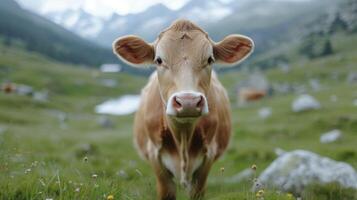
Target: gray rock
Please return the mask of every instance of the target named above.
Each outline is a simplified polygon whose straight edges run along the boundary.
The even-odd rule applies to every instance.
[[[309,95],[305,94],[301,95],[293,101],[292,106],[292,110],[295,112],[300,112],[310,110],[316,110],[321,108],[320,103],[313,97]]]
[[[117,175],[118,176],[123,179],[128,180],[129,179],[129,175],[127,174],[125,170],[120,170],[116,173]]]
[[[275,83],[274,85],[273,83],[273,88],[274,92],[285,94],[290,93],[294,91],[294,89],[290,84],[286,83]]]
[[[309,84],[313,91],[318,91],[322,88],[321,87],[319,79],[310,79],[309,82]]]
[[[0,135],[7,131],[7,127],[5,126],[0,125]]]
[[[301,194],[304,188],[310,184],[324,184],[333,182],[337,182],[343,187],[357,189],[357,174],[351,165],[343,162],[338,162],[326,157],[323,157],[311,152],[303,150],[296,150],[294,151],[285,153],[280,156],[267,167],[260,175],[259,180],[268,187],[272,187],[284,191],[292,192],[297,194]]]
[[[321,135],[320,138],[320,142],[323,143],[331,143],[336,141],[340,139],[341,139],[342,135],[342,132],[339,130],[335,129],[335,130],[330,131]]]
[[[42,91],[34,92],[33,95],[33,100],[39,102],[47,102],[48,100],[48,91],[46,90]]]
[[[121,71],[122,70],[120,65],[116,64],[104,64],[100,66],[100,71],[106,73],[116,73]]]
[[[302,94],[306,93],[307,89],[306,89],[305,85],[301,85],[295,84],[293,87],[294,92],[297,94]]]
[[[29,96],[33,94],[33,88],[31,86],[19,84],[20,85],[16,85],[16,93],[19,95]]]
[[[270,107],[265,107],[260,109],[259,108],[258,114],[261,119],[265,119],[271,116],[272,114],[272,108]]]
[[[357,83],[357,72],[352,72],[348,74],[347,77],[347,82],[351,84],[356,83]]]

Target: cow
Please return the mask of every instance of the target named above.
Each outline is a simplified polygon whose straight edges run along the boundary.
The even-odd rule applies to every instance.
[[[236,65],[250,55],[254,48],[254,43],[249,37],[238,35],[230,35],[217,43],[213,41],[203,29],[188,20],[181,19],[172,23],[168,28],[161,32],[156,40],[151,44],[136,36],[130,35],[118,38],[113,44],[113,51],[121,60],[135,67],[141,67],[153,64],[156,65],[156,70],[150,77],[146,86],[142,89],[141,102],[134,119],[134,143],[141,157],[150,163],[156,176],[158,199],[167,200],[176,199],[176,182],[183,186],[189,194],[191,199],[202,199],[204,195],[206,182],[212,164],[223,154],[230,140],[231,130],[230,104],[226,91],[218,79],[216,74],[212,68],[214,62],[231,66]]]
[[[247,102],[256,101],[257,101],[263,98],[267,95],[267,93],[266,91],[261,89],[247,88],[240,88],[238,92],[238,103],[237,101],[238,106],[242,106],[246,104]]]

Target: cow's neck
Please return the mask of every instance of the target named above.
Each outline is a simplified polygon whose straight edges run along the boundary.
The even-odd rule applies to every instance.
[[[180,180],[183,185],[188,184],[188,180],[190,175],[187,173],[188,171],[190,159],[189,156],[189,151],[192,137],[196,127],[197,119],[181,120],[168,117],[167,116],[167,121],[168,127],[173,136],[180,158],[180,169],[181,173]]]

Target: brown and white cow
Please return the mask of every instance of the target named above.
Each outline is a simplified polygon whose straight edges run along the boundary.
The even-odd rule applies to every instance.
[[[159,199],[175,199],[176,187],[174,179],[181,183],[189,192],[191,199],[201,199],[204,194],[206,180],[212,164],[222,155],[228,144],[231,131],[230,104],[225,90],[219,81],[211,66],[214,62],[231,65],[236,64],[246,58],[253,50],[254,44],[250,38],[240,35],[231,35],[216,43],[211,40],[206,32],[188,20],[178,20],[160,34],[154,43],[148,43],[136,36],[125,36],[117,39],[113,44],[113,48],[116,55],[125,62],[138,67],[148,64],[156,63],[156,71],[152,74],[148,83],[142,91],[140,106],[135,118],[134,127],[134,141],[141,156],[149,161],[156,175],[158,195]]]

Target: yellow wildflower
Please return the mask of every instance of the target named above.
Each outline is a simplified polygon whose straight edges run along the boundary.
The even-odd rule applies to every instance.
[[[289,200],[293,200],[294,198],[293,194],[289,193],[286,194],[288,195],[286,195]]]
[[[220,170],[222,173],[226,170],[225,169],[224,167],[221,167]]]
[[[251,167],[251,169],[255,171],[257,168],[257,167],[254,163]]]

